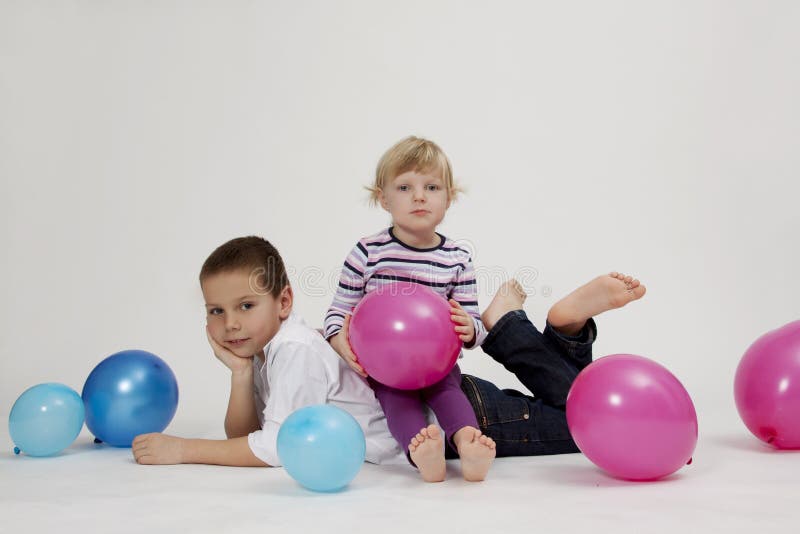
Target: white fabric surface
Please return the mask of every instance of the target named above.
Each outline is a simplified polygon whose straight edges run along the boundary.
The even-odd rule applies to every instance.
[[[60,534],[98,532],[136,533],[153,532],[218,532],[389,533],[393,532],[574,533],[749,532],[794,532],[800,519],[800,509],[797,505],[797,453],[776,452],[760,444],[742,428],[734,432],[702,436],[693,463],[666,480],[654,483],[629,483],[607,477],[581,455],[498,459],[485,483],[467,483],[459,478],[457,461],[448,462],[448,480],[440,484],[423,484],[410,467],[365,465],[350,486],[336,494],[320,494],[307,491],[294,482],[283,468],[235,468],[197,465],[145,466],[134,464],[130,450],[94,445],[87,433],[59,457],[40,459],[0,452],[0,532],[56,532]],[[11,445],[6,434],[0,442]]]
[[[256,406],[262,429],[248,435],[248,442],[252,451],[259,459],[272,466],[282,465],[277,453],[277,435],[283,421],[297,409],[316,404],[329,404],[345,410],[354,416],[364,432],[366,441],[366,461],[373,463],[407,463],[405,457],[389,431],[386,419],[374,394],[366,382],[349,368],[317,331],[309,327],[297,313],[292,312],[273,339],[266,345],[264,363],[254,357],[254,379]]]

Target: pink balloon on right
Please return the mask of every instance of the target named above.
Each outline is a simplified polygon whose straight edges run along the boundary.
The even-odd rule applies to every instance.
[[[583,370],[574,381],[567,398],[566,412],[569,429],[577,446],[594,464],[617,478],[640,481],[658,479],[673,473],[690,461],[699,436],[696,413],[690,396],[678,379],[663,366],[642,356],[627,354],[616,354],[597,359]]]
[[[738,366],[735,377],[734,393],[737,410],[746,427],[759,439],[779,449],[800,449],[800,321],[794,321],[778,329],[768,332],[759,338],[747,349]]]

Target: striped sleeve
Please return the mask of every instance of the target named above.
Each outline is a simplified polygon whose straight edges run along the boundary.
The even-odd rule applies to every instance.
[[[476,276],[471,257],[467,257],[464,263],[464,269],[460,270],[456,278],[450,298],[458,302],[462,307],[473,319],[475,330],[475,337],[473,343],[464,345],[464,347],[470,349],[475,348],[481,345],[487,336],[487,332],[485,327],[482,322],[478,305]]]
[[[344,261],[343,267],[333,301],[326,314],[324,324],[324,338],[329,339],[340,331],[344,323],[346,315],[351,314],[353,309],[363,297],[365,293],[365,283],[364,274],[367,266],[368,252],[362,242],[358,242]]]

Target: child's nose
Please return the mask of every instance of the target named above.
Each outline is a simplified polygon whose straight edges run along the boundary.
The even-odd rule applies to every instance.
[[[239,329],[240,325],[238,320],[234,317],[229,317],[226,321],[226,328],[229,330],[235,330]]]

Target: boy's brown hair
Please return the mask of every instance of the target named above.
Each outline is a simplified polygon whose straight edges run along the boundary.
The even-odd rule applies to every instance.
[[[278,297],[283,288],[289,285],[287,273],[282,259],[277,249],[266,240],[257,236],[248,236],[233,239],[218,247],[205,261],[201,269],[199,277],[201,283],[210,276],[220,273],[245,269],[249,271],[251,289],[255,292],[261,294],[270,294],[274,297]]]

